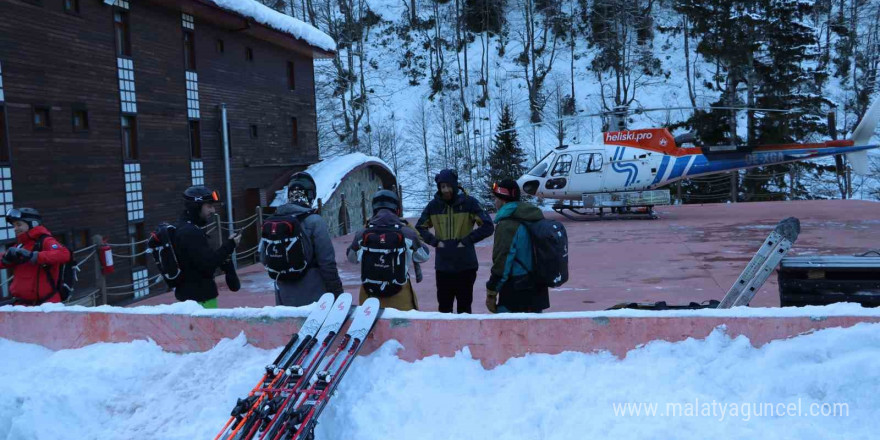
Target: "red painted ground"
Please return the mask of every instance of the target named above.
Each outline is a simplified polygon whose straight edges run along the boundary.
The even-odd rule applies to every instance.
[[[834,200],[673,206],[658,209],[659,220],[622,220],[575,222],[563,218],[569,233],[571,279],[564,287],[551,290],[551,311],[601,310],[621,302],[666,301],[672,303],[721,299],[774,226],[782,218],[793,216],[801,220],[802,232],[789,255],[827,255],[860,253],[880,247],[880,203]],[[223,289],[219,299],[220,307],[260,307],[275,304],[271,281],[260,265],[241,269],[242,290],[235,293],[226,291],[222,276],[217,279]],[[476,245],[481,264],[475,289],[474,312],[484,314],[485,283],[488,278],[492,242],[490,238]],[[357,293],[360,268],[345,261],[344,252],[351,240],[351,235],[334,239],[340,273],[347,292]],[[425,279],[415,287],[422,310],[437,311],[433,258],[423,266]],[[752,306],[779,306],[779,301],[775,275],[767,282],[752,302]],[[173,294],[165,294],[137,303],[147,305],[175,302]],[[553,212],[546,215],[562,218]]]

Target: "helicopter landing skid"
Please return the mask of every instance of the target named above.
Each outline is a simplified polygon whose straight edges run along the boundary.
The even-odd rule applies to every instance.
[[[587,208],[570,204],[555,204],[552,209],[561,215],[569,219],[577,221],[623,220],[645,220],[658,219],[659,217],[653,209],[653,206],[637,206],[613,208]],[[645,210],[643,212],[635,211],[631,208],[640,208]]]

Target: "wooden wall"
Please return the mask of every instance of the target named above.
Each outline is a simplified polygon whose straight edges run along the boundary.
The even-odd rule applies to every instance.
[[[43,213],[46,226],[58,235],[74,234],[85,229],[91,234],[101,234],[114,243],[129,241],[121,142],[119,86],[117,76],[113,16],[114,8],[96,0],[79,0],[79,14],[65,13],[62,0],[0,0],[0,50],[14,189],[15,206],[33,206]],[[226,103],[231,130],[233,203],[236,218],[249,217],[244,200],[247,189],[265,188],[294,165],[317,161],[317,136],[312,59],[229,29],[219,28],[196,17],[194,28],[201,117],[201,139],[206,185],[226,193],[220,125],[220,103]],[[145,210],[144,226],[147,232],[163,221],[177,219],[182,207],[180,195],[191,183],[189,142],[181,12],[142,1],[130,2],[130,33],[136,85],[138,138]],[[52,129],[40,130],[33,127],[33,106],[50,106]],[[74,132],[71,113],[76,105],[88,110],[88,131]],[[117,271],[107,282],[112,285],[131,282],[131,269],[125,260],[117,261]],[[296,90],[288,89],[287,62],[295,62]],[[297,117],[299,145],[292,145],[292,117]],[[245,60],[245,47],[253,49],[254,61]],[[217,40],[223,40],[223,53],[217,51]],[[257,126],[257,137],[251,137],[251,125]]]

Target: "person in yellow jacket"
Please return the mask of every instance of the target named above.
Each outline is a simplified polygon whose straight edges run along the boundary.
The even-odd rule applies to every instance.
[[[375,297],[379,299],[381,307],[402,310],[418,310],[418,301],[409,276],[409,267],[416,263],[423,263],[429,259],[429,249],[419,238],[419,234],[400,217],[400,200],[394,192],[387,190],[380,190],[373,196],[372,205],[374,215],[369,221],[366,228],[356,233],[347,252],[349,262],[361,264],[361,278],[360,301],[361,305],[368,297]]]
[[[452,170],[444,169],[435,178],[438,190],[433,200],[428,203],[416,225],[417,229],[426,243],[436,248],[435,268],[436,274],[437,297],[440,312],[449,313],[453,312],[453,303],[457,301],[457,313],[472,313],[473,291],[479,265],[474,244],[493,235],[494,227],[491,219],[475,198],[467,194],[458,184],[458,175]]]

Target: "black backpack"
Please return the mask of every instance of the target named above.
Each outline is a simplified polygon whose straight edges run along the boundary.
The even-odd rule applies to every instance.
[[[295,281],[300,279],[305,275],[313,256],[313,249],[311,241],[307,236],[300,220],[295,215],[274,215],[265,220],[262,227],[260,244],[259,248],[260,258],[272,279],[288,281]]]
[[[408,281],[407,260],[407,244],[400,226],[378,227],[369,224],[363,235],[362,241],[361,270],[361,278],[362,284],[368,295],[374,297],[389,297],[397,294]]]
[[[148,251],[152,254],[158,269],[167,285],[172,289],[176,287],[180,280],[181,269],[173,245],[174,237],[177,227],[171,224],[164,222],[159,224],[156,230],[152,232],[148,241]]]
[[[567,282],[569,276],[568,265],[568,246],[567,233],[563,224],[557,221],[548,219],[544,219],[534,222],[523,222],[530,236],[533,258],[533,274],[538,285],[552,288],[558,287]]]
[[[44,298],[41,298],[40,303],[44,302],[53,296],[55,292],[59,293],[62,302],[67,301],[71,296],[78,280],[78,276],[79,268],[75,260],[73,251],[62,244],[58,244],[68,250],[70,257],[68,261],[63,263],[59,266],[59,276],[57,281],[53,278],[50,265],[41,265],[47,276],[48,281],[53,287],[53,292]],[[42,251],[43,241],[50,235],[42,235],[34,245],[33,251]]]

